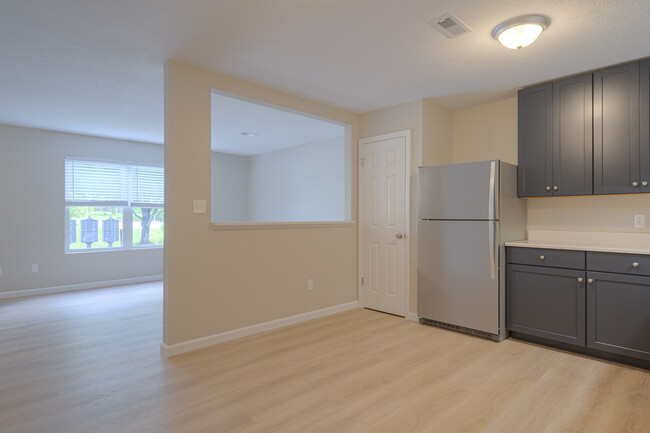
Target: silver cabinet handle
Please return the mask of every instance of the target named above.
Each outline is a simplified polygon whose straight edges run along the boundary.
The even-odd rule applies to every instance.
[[[591,284],[595,281],[594,280],[590,278],[590,279],[587,280],[589,284]]]
[[[632,266],[635,268],[637,268],[639,265],[639,263],[637,262],[633,262]]]
[[[551,187],[550,186],[546,186],[545,190],[546,188],[546,191],[551,191]]]
[[[398,233],[395,235],[397,239],[402,239],[404,236],[404,234],[402,233]]]
[[[583,281],[583,278],[581,277],[580,277],[576,280],[580,283],[584,282]]]
[[[636,187],[637,185],[638,187],[638,182],[634,181],[633,183],[632,181],[632,186]]]
[[[648,184],[648,182],[646,181],[642,181],[641,185],[644,187],[646,187]]]
[[[560,188],[558,186],[554,186],[553,189],[555,191],[556,191]]]
[[[544,260],[545,258],[545,256],[544,255],[540,255],[539,258],[540,260]]]

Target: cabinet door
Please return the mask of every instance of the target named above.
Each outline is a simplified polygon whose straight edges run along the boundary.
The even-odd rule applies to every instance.
[[[592,73],[577,77],[569,78],[553,83],[553,164],[552,168],[553,184],[553,195],[591,195],[593,191],[592,169],[593,165],[592,108]]]
[[[509,264],[507,268],[507,306],[506,311],[507,329],[552,340],[581,346],[585,346],[585,272],[581,270],[573,270]]]
[[[647,360],[650,360],[650,277],[592,272],[588,272],[587,299],[587,346],[609,352]]]
[[[639,62],[594,73],[594,194],[639,193],[639,160],[640,156],[639,135],[640,121],[639,108]]]
[[[518,173],[518,197],[537,197],[552,196],[551,184],[552,180],[552,85],[551,83],[520,90],[518,96],[518,149],[519,158]]]
[[[650,193],[650,60],[646,60],[639,65],[641,69],[640,74],[641,79],[640,92],[641,109],[640,122],[641,127],[640,142],[640,170],[641,192]]]

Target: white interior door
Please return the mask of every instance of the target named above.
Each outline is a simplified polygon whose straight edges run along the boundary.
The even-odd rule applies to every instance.
[[[399,133],[359,141],[362,161],[360,169],[361,188],[360,213],[362,225],[360,234],[361,276],[360,300],[364,307],[404,316],[406,312],[406,296],[408,292],[407,267],[408,248],[407,213],[407,149],[408,133]]]

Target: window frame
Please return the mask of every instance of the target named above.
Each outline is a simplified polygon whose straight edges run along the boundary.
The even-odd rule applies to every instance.
[[[158,204],[137,202],[132,199],[132,195],[133,189],[131,184],[133,173],[135,167],[150,167],[163,169],[163,190],[164,188],[164,165],[158,164],[91,158],[69,156],[65,155],[64,164],[68,161],[78,161],[117,164],[127,167],[126,174],[128,181],[128,195],[126,203],[122,202],[96,201],[82,201],[76,202],[66,200],[64,192],[64,207],[65,211],[64,220],[64,254],[76,254],[113,251],[144,250],[155,249],[160,249],[164,247],[164,238],[162,244],[157,244],[137,245],[133,243],[133,208],[154,208],[165,209],[164,203]],[[69,224],[71,207],[105,207],[103,206],[122,207],[122,245],[118,247],[76,248],[70,248],[69,239],[70,229]],[[64,190],[67,185],[66,169],[64,166]]]

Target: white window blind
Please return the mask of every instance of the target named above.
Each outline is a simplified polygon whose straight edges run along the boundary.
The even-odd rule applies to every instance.
[[[77,160],[65,159],[65,196],[66,204],[72,205],[91,202],[95,203],[100,202],[117,206],[128,205],[128,169],[125,165],[113,163]]]
[[[65,197],[66,205],[73,206],[99,204],[115,206],[153,207],[162,207],[164,203],[164,171],[162,167],[127,164],[66,158],[65,163]]]
[[[161,207],[164,203],[164,171],[162,167],[144,166],[131,166],[132,175],[131,198],[132,206],[137,207]]]

